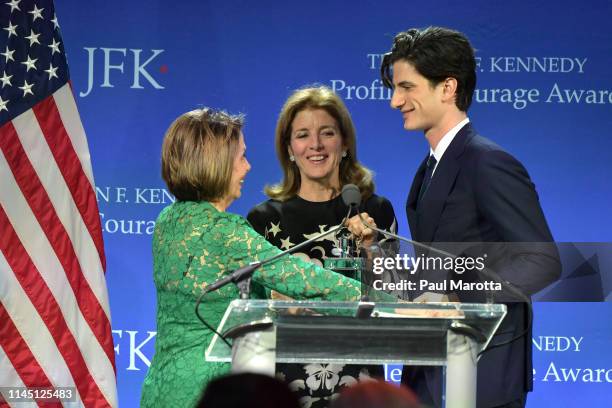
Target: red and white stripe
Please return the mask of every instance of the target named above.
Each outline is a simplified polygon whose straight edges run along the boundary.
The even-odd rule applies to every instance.
[[[0,383],[42,387],[76,387],[80,403],[87,407],[117,407],[116,379],[108,297],[104,273],[105,261],[100,222],[87,143],[70,86],[66,84],[52,95],[0,128],[0,322]]]

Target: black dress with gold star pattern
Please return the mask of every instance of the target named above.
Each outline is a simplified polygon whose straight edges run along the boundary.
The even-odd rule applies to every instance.
[[[284,202],[268,200],[254,207],[246,217],[255,230],[262,235],[271,243],[281,249],[288,249],[339,224],[347,214],[348,209],[339,196],[331,200],[323,202],[310,202],[297,196]],[[384,376],[383,366],[364,366],[321,363],[302,365],[294,364],[277,364],[277,374],[287,382],[292,390],[298,393],[303,408],[314,408],[327,407],[334,396],[344,387],[365,379]],[[360,212],[366,212],[375,220],[377,227],[396,233],[397,223],[392,205],[387,199],[376,195],[372,196],[360,205]],[[296,255],[322,266],[325,258],[337,256],[340,244],[333,233],[301,249]]]
[[[340,196],[326,202],[311,202],[297,196],[284,202],[273,200],[268,200],[251,209],[247,218],[255,230],[262,235],[271,243],[281,249],[288,249],[300,243],[332,228],[341,222],[346,215],[348,209]],[[387,199],[373,194],[368,200],[361,204],[360,211],[366,212],[372,217],[379,228],[396,233],[396,221],[393,207]],[[325,258],[337,256],[333,248],[339,248],[339,243],[333,233],[303,248],[298,252],[320,266]]]

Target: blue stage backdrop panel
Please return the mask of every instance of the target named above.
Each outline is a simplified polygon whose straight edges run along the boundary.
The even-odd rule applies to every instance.
[[[260,1],[203,1],[173,2],[152,0],[93,2],[65,0],[56,4],[80,112],[89,139],[105,240],[121,406],[138,406],[141,385],[154,349],[156,298],[152,281],[151,236],[157,214],[172,201],[160,177],[160,151],[163,134],[174,117],[195,107],[211,106],[248,115],[244,132],[253,169],[246,180],[242,196],[229,210],[244,215],[255,204],[265,199],[262,186],[280,179],[272,141],[276,118],[283,102],[291,91],[306,84],[321,83],[334,88],[347,104],[357,128],[359,159],[376,172],[377,191],[391,200],[398,216],[400,233],[409,234],[403,206],[415,170],[428,150],[423,134],[403,131],[400,115],[389,107],[389,94],[379,82],[380,55],[388,50],[395,33],[413,26],[444,25],[465,32],[478,50],[478,89],[469,115],[480,133],[496,141],[520,159],[530,171],[554,236],[559,241],[609,241],[612,222],[610,215],[612,160],[612,75],[611,28],[612,2],[592,0],[586,6],[570,0],[505,2],[479,1],[392,2],[314,1],[303,3]],[[612,368],[608,348],[612,335],[610,304],[538,304],[534,329],[535,393],[529,397],[529,406],[603,406],[609,397]],[[591,380],[585,369],[602,369],[604,374]]]

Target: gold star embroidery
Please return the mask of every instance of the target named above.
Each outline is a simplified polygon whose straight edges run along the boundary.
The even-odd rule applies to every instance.
[[[339,246],[339,242],[335,235],[336,234],[328,234],[323,237],[316,240],[317,242],[330,241],[332,242],[334,246]],[[303,234],[303,237],[308,240],[309,239],[313,238],[320,234],[325,232],[332,228],[332,227],[327,228],[326,229],[327,225],[319,225],[319,232],[315,232],[311,234]]]
[[[290,238],[290,237],[285,238],[287,239],[281,239],[281,249],[289,249],[293,246],[295,246],[295,244],[291,243]]]
[[[280,222],[277,224],[271,222],[271,226],[269,230],[269,234],[270,233],[275,237],[277,233],[281,232],[280,226]]]

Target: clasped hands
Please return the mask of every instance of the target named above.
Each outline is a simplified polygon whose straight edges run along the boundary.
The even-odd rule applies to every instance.
[[[345,221],[345,225],[352,234],[359,241],[361,246],[368,247],[373,244],[374,240],[376,236],[375,231],[365,225],[362,221],[359,215],[356,215]],[[360,215],[366,223],[374,227],[377,227],[372,217],[370,217],[368,213],[362,212]]]

